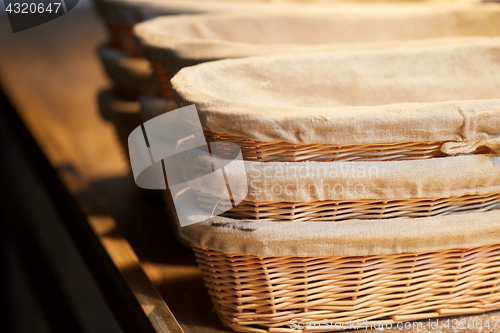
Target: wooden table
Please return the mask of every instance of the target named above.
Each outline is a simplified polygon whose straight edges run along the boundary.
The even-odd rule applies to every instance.
[[[103,120],[97,110],[97,94],[100,89],[110,86],[101,69],[95,50],[98,44],[106,39],[101,23],[93,12],[83,10],[72,12],[42,26],[12,35],[5,16],[0,17],[0,83],[17,113],[1,112],[14,128],[35,163],[39,166],[40,177],[45,183],[65,221],[66,225],[124,331],[133,332],[231,332],[220,323],[214,312],[191,250],[181,247],[175,239],[159,192],[139,194],[129,174],[128,161],[117,140],[112,125]],[[500,318],[497,312],[485,316]],[[424,329],[420,332],[438,332]]]

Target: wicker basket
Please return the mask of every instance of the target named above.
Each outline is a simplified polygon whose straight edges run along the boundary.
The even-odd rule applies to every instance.
[[[445,316],[478,313],[500,309],[500,168],[497,161],[500,153],[500,100],[495,99],[500,75],[499,38],[454,40],[442,45],[418,45],[382,50],[271,56],[213,62],[181,70],[171,81],[180,106],[196,104],[207,141],[237,143],[246,161],[249,193],[245,201],[234,207],[227,201],[218,203],[228,211],[210,220],[181,228],[180,234],[192,244],[215,308],[224,324],[239,332],[287,332],[307,330],[292,327],[298,323],[307,324],[320,331],[340,330],[343,324],[366,320],[385,324]],[[355,180],[368,185],[363,193],[325,191],[322,186],[348,183]],[[253,191],[267,182],[286,189],[287,183],[297,180],[290,194],[274,191]],[[199,186],[197,199],[200,206],[212,201],[213,188]],[[361,168],[377,168],[376,176],[328,171]],[[317,193],[302,193],[297,189],[316,184]],[[289,172],[301,167],[307,170],[302,176]],[[197,175],[186,170],[186,179],[194,179]]]
[[[434,252],[352,257],[340,256],[308,258],[284,257],[261,257],[242,255],[230,255],[215,251],[195,248],[196,257],[214,305],[224,324],[239,332],[282,332],[305,331],[297,328],[297,323],[309,323],[315,331],[331,331],[352,328],[393,327],[392,323],[447,316],[480,313],[500,309],[500,244],[471,249],[449,250]],[[350,321],[356,322],[353,327]]]
[[[291,9],[283,12],[263,14],[242,13],[225,13],[168,17],[162,17],[138,25],[133,29],[144,50],[145,57],[151,61],[154,72],[155,95],[171,99],[170,79],[182,68],[214,60],[280,53],[287,53],[360,49],[386,47],[395,44],[415,43],[416,40],[470,36],[498,36],[500,32],[500,6],[496,4],[470,5],[416,4],[418,5],[394,5],[371,6],[369,11],[365,6],[339,6],[332,10],[323,8],[319,12],[313,9],[299,11]]]

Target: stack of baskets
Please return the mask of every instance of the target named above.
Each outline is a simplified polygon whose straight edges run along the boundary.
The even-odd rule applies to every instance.
[[[395,322],[482,312],[500,309],[500,105],[500,38],[459,40],[438,45],[418,45],[378,50],[273,56],[213,62],[181,70],[171,83],[182,106],[196,103],[203,128],[212,140],[238,143],[247,162],[249,194],[243,203],[210,220],[181,228],[181,235],[192,244],[214,305],[223,323],[239,332],[288,332],[299,323],[327,331],[348,327],[352,321],[364,323],[371,321],[389,325]],[[210,188],[200,188],[199,206],[210,193]]]
[[[354,321],[369,326],[366,321],[392,323],[411,320],[482,312],[500,309],[500,103],[497,93],[500,87],[500,7],[494,4],[468,5],[404,5],[372,6],[368,12],[363,6],[339,6],[335,11],[274,13],[265,15],[239,14],[198,15],[161,18],[137,25],[134,31],[157,75],[153,83],[158,96],[167,100],[175,96],[179,106],[196,104],[207,142],[237,143],[245,160],[249,193],[244,202],[233,207],[230,201],[218,203],[228,211],[210,220],[180,228],[181,236],[192,244],[214,305],[224,324],[239,332],[288,332],[305,330],[307,325],[323,332],[347,328]],[[210,199],[210,188],[200,188],[197,199],[200,208]],[[169,111],[158,106],[154,112]]]

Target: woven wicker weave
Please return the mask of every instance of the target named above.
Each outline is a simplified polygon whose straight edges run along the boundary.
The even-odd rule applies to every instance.
[[[127,52],[128,55],[132,57],[141,57],[141,53],[138,45],[132,33],[132,26],[126,25],[120,25],[111,23],[106,21],[105,23],[107,28],[110,40],[109,41],[109,46]]]
[[[195,249],[197,260],[213,303],[224,324],[239,332],[296,332],[301,330],[290,330],[291,321],[321,323],[324,319],[336,323],[347,323],[351,320],[363,319],[371,321],[383,321],[387,324],[398,322],[445,316],[479,313],[500,309],[500,244],[472,249],[443,251],[428,253],[414,253],[359,257],[329,257],[309,258],[275,257],[261,258],[243,255],[230,255],[210,250]],[[333,331],[336,327],[322,327],[319,331]]]
[[[164,97],[168,99],[173,99],[174,97],[170,81],[175,74],[180,70],[185,67],[193,66],[198,64],[201,62],[187,61],[183,61],[179,60],[175,62],[173,60],[168,69],[163,65],[156,62],[152,62],[153,76],[153,84],[156,90],[156,95],[160,97]]]
[[[301,145],[290,144],[285,142],[260,142],[252,141],[241,138],[230,137],[209,132],[205,132],[205,137],[208,142],[222,142],[235,143],[240,147],[244,160],[264,162],[287,162],[320,161],[324,162],[341,160],[346,161],[354,161],[358,160],[369,161],[381,161],[414,160],[442,157],[448,156],[441,152],[441,148],[442,142],[399,143],[395,143],[372,145],[329,145],[323,144]],[[486,154],[492,151],[488,148],[483,146],[477,149],[473,154]]]
[[[171,100],[174,98],[172,89],[170,83],[171,76],[167,72],[167,71],[164,67],[157,63],[152,63],[153,75],[153,82],[154,92],[156,96],[165,98]]]
[[[236,219],[248,219],[285,222],[290,221],[340,221],[354,219],[367,219],[412,218],[437,216],[455,213],[481,212],[500,209],[500,194],[493,194],[489,195],[471,195],[459,197],[445,198],[394,200],[389,201],[377,200],[341,201],[321,201],[297,203],[274,202],[256,203],[245,200],[232,209],[231,202],[222,200],[218,205],[223,211],[228,210],[220,216]],[[205,194],[198,195],[198,204],[203,211],[208,211],[213,208],[214,199]]]

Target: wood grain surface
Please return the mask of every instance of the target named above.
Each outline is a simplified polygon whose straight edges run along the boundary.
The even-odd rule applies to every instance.
[[[74,11],[42,26],[12,35],[6,16],[0,16],[0,82],[26,125],[70,191],[75,196],[87,215],[89,223],[113,262],[121,273],[157,332],[231,332],[222,325],[214,312],[191,250],[182,247],[175,239],[159,192],[138,193],[129,174],[128,163],[115,135],[112,125],[101,118],[97,109],[97,95],[99,90],[109,86],[98,61],[95,50],[98,44],[106,39],[101,23],[92,11]],[[500,319],[500,313],[491,313],[480,316],[468,316],[463,318],[483,319]],[[451,329],[431,330],[424,325],[424,329],[413,332],[456,332]],[[489,330],[465,329],[459,332],[496,332]]]

